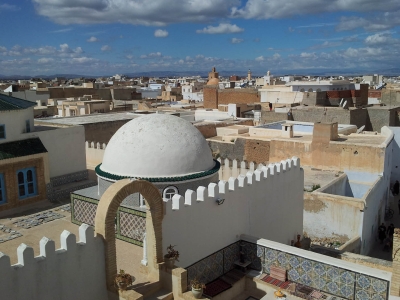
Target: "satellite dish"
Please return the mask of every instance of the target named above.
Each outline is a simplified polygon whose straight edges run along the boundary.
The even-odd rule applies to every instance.
[[[359,134],[364,130],[365,126],[366,125],[361,126],[356,132],[358,134]]]

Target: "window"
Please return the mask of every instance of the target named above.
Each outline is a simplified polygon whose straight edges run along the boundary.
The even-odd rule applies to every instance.
[[[4,124],[0,124],[0,139],[5,139],[6,137],[5,126]]]
[[[140,194],[139,195],[139,203],[140,207],[145,208],[146,206],[146,201],[144,197]]]
[[[20,170],[17,171],[18,192],[19,196],[20,199],[24,199],[33,196],[37,194],[36,173],[35,169],[33,166],[32,168],[28,168]]]
[[[1,172],[0,174],[0,204],[2,204],[6,203],[6,196],[5,185],[4,176]]]
[[[25,132],[27,133],[31,131],[30,126],[30,120],[26,120],[25,128]]]
[[[174,195],[179,193],[177,188],[173,186],[168,186],[170,187],[165,188],[163,192],[163,199],[167,200],[171,200]]]

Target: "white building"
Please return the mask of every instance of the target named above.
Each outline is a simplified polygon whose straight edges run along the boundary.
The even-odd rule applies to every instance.
[[[202,102],[203,100],[203,90],[204,83],[196,82],[192,82],[191,84],[182,86],[182,95],[184,100],[193,100],[198,102]]]
[[[74,126],[62,128],[56,127],[34,126],[33,109],[36,103],[0,94],[0,193],[1,197],[0,206],[0,211],[9,209],[16,206],[20,206],[23,199],[24,205],[47,199],[53,200],[60,196],[66,196],[70,191],[62,189],[62,185],[74,181],[87,179],[87,175],[84,142],[84,128],[80,126]],[[57,191],[53,187],[58,186]],[[14,193],[15,189],[19,193]]]
[[[347,80],[319,80],[314,81],[295,81],[287,83],[286,85],[291,87],[291,91],[309,92],[330,91],[348,90],[355,89],[355,85]]]
[[[87,202],[94,206],[112,183],[124,178],[143,179],[149,181],[158,188],[165,202],[165,214],[163,218],[163,249],[170,244],[179,245],[183,254],[177,264],[183,267],[188,266],[223,247],[235,242],[239,233],[247,233],[288,244],[303,230],[303,172],[296,158],[265,166],[261,169],[224,181],[218,179],[219,162],[213,159],[207,142],[200,132],[189,122],[178,117],[164,114],[152,114],[137,118],[127,123],[116,132],[105,149],[103,163],[96,166],[99,186],[76,191],[72,195],[72,204],[74,208],[73,222],[93,224],[94,214],[82,214],[81,210],[87,208]],[[147,211],[143,209],[145,198],[133,193],[122,202],[122,206],[139,214]],[[186,238],[195,234],[202,240],[207,238],[208,242],[199,247],[194,243],[187,243]],[[131,230],[124,235],[133,243],[144,243],[139,234],[130,234]],[[141,224],[134,212],[131,216],[123,215],[123,218],[133,218],[132,223]],[[291,217],[285,219],[285,226],[276,226],[289,212]],[[136,230],[143,231],[143,227],[138,226]],[[236,222],[231,222],[233,215]],[[175,229],[179,227],[179,235]],[[290,183],[291,189],[286,187]]]

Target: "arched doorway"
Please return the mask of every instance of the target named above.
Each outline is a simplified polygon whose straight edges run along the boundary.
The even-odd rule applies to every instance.
[[[95,222],[95,232],[103,237],[105,242],[106,275],[107,285],[109,288],[113,286],[114,277],[117,273],[116,246],[115,237],[115,219],[118,208],[123,200],[128,196],[134,193],[139,193],[143,195],[146,200],[146,207],[148,211],[146,215],[146,231],[147,253],[149,258],[148,263],[149,273],[158,272],[157,264],[163,261],[162,244],[162,230],[163,208],[163,203],[160,192],[154,185],[147,181],[139,180],[124,179],[116,182],[108,188],[100,199],[96,213]]]

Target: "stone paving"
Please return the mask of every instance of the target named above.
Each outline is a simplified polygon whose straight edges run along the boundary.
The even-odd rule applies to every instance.
[[[0,224],[0,243],[1,243],[17,238],[22,236],[23,235],[19,232],[2,224]]]
[[[64,215],[55,212],[51,210],[50,210],[35,214],[28,217],[19,219],[11,223],[18,227],[21,227],[26,229],[43,224],[51,221],[65,217]]]

